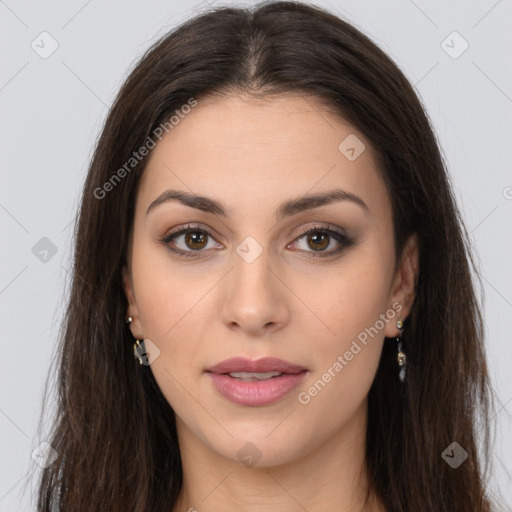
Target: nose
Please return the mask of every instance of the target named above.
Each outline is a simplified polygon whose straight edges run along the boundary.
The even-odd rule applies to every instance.
[[[226,278],[227,282],[223,298],[222,319],[225,325],[232,330],[237,330],[251,337],[264,337],[283,328],[289,322],[290,314],[288,303],[290,292],[280,276],[275,265],[271,269],[271,263],[268,256],[268,251],[264,250],[257,259],[249,263],[237,254],[234,255],[234,267]]]

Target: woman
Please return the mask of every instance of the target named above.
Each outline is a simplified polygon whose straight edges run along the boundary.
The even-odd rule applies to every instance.
[[[125,82],[106,121],[86,179],[77,225],[73,282],[61,343],[58,414],[50,443],[58,458],[43,472],[37,510],[166,511],[293,510],[396,511],[489,511],[492,505],[484,484],[485,468],[478,453],[477,434],[488,454],[488,426],[491,394],[483,349],[482,320],[472,281],[468,243],[435,137],[416,94],[395,64],[360,31],[324,10],[296,2],[262,3],[251,9],[219,8],[198,16],[172,31],[148,51]]]

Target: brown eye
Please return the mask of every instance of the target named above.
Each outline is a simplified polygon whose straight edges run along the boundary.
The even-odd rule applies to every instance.
[[[204,248],[207,242],[207,234],[203,232],[197,231],[188,231],[185,236],[185,243],[187,247],[193,250],[199,250]]]
[[[323,232],[316,232],[307,236],[307,241],[310,247],[314,250],[323,250],[329,246],[330,237],[327,233]]]
[[[214,240],[211,234],[207,231],[195,226],[187,226],[180,230],[173,232],[162,239],[162,242],[173,252],[181,256],[190,257],[197,257],[201,256],[205,249],[214,248],[215,246]],[[211,239],[212,245],[209,247],[207,246]]]
[[[328,228],[325,226],[314,226],[301,234],[291,245],[299,249],[305,256],[310,258],[334,256],[340,253],[345,249],[353,244],[354,240],[350,238],[344,233],[333,228]]]

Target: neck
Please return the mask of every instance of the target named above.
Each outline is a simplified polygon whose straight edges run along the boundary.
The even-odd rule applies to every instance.
[[[281,512],[299,511],[318,512],[337,510],[344,512],[386,512],[374,494],[370,493],[369,501],[365,502],[368,484],[365,466],[366,406],[366,402],[342,431],[336,433],[317,448],[310,451],[302,457],[286,464],[267,467],[248,467],[239,462],[228,459],[213,451],[190,432],[177,417],[177,425],[183,469],[183,485],[179,500],[172,512],[201,512],[205,510],[213,512],[229,512],[233,511],[258,512],[264,511]]]

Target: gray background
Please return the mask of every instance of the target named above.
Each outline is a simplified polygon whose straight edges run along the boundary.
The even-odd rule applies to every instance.
[[[33,511],[33,494],[37,465],[30,455],[44,439],[36,435],[46,376],[53,365],[56,335],[63,310],[71,251],[72,220],[88,163],[107,110],[132,65],[147,46],[172,27],[210,5],[226,5],[232,2],[112,0],[74,0],[70,1],[0,0],[0,38],[2,45],[2,64],[0,74],[0,124],[1,156],[0,221],[1,230],[0,305],[3,355],[0,359],[0,512]],[[512,74],[511,70],[512,4],[510,0],[455,1],[395,0],[338,1],[318,2],[354,23],[394,59],[415,86],[431,118],[450,169],[455,191],[475,247],[482,275],[489,364],[499,401],[493,423],[497,428],[493,483],[512,504],[512,347],[509,322],[512,317],[511,227],[512,213]],[[57,50],[45,59],[39,55],[50,50],[52,44],[58,44]],[[39,36],[44,30],[52,36]]]

